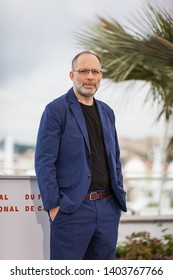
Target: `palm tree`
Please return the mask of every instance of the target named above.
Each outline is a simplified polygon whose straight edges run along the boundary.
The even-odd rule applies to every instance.
[[[102,64],[104,71],[104,77],[114,82],[133,81],[144,81],[150,84],[150,90],[148,96],[152,98],[155,103],[156,101],[161,109],[157,119],[158,121],[163,115],[167,123],[171,123],[173,120],[173,14],[165,10],[158,11],[150,5],[143,8],[143,15],[140,14],[138,17],[134,17],[134,21],[130,23],[134,29],[125,27],[112,18],[108,19],[98,16],[96,22],[77,33],[76,34],[76,38],[79,44],[98,53],[102,59]],[[173,138],[171,138],[169,148],[169,156],[173,146]]]

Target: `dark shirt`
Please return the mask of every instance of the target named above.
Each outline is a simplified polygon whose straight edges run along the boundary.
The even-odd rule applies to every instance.
[[[85,119],[86,124],[88,132],[92,159],[92,177],[91,181],[90,190],[91,191],[102,189],[109,189],[110,185],[110,181],[108,167],[107,161],[103,136],[103,132],[101,123],[99,115],[97,108],[95,104],[91,106],[85,105],[81,103],[80,103]]]

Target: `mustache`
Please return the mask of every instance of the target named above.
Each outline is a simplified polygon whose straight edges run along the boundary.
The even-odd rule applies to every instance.
[[[96,84],[94,83],[84,83],[84,85],[92,85],[96,86]]]

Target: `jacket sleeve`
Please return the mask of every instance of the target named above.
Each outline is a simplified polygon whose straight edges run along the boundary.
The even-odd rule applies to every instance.
[[[59,187],[57,183],[56,176],[56,168],[55,166],[58,155],[59,148],[61,139],[62,123],[61,119],[60,114],[55,106],[53,102],[48,104],[45,109],[42,115],[38,132],[36,145],[35,156],[35,168],[37,180],[40,191],[42,198],[44,209],[47,210],[54,208],[59,205]]]

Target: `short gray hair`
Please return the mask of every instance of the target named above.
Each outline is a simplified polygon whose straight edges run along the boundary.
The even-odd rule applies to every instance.
[[[101,58],[99,57],[100,56],[95,53],[91,51],[83,51],[79,53],[73,58],[72,63],[72,69],[74,70],[78,59],[81,55],[88,54],[94,55],[98,60],[101,65]]]

